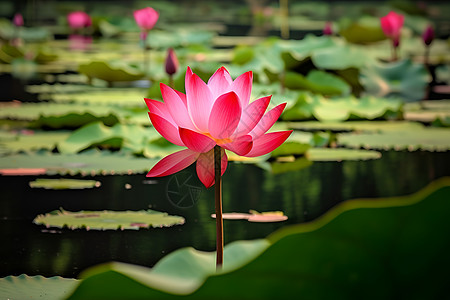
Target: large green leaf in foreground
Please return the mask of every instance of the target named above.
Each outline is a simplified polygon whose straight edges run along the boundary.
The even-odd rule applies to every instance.
[[[171,216],[166,213],[152,210],[130,211],[87,211],[71,212],[63,210],[57,210],[43,215],[39,215],[32,221],[36,224],[41,224],[49,227],[53,227],[75,229],[85,228],[89,230],[117,230],[132,229],[136,230],[141,228],[160,227],[167,227],[184,224],[185,218],[178,216]]]
[[[217,274],[213,274],[213,255],[187,248],[176,251],[162,260],[152,269],[119,263],[111,263],[95,267],[85,272],[83,280],[69,299],[173,299],[181,297],[191,299],[402,299],[441,299],[447,295],[450,245],[450,220],[447,215],[450,208],[450,179],[446,178],[438,181],[414,195],[394,198],[353,200],[342,203],[314,222],[286,227],[268,237],[269,247],[254,259],[248,252],[261,252],[267,246],[261,240],[247,242],[247,253],[240,249],[224,259],[225,269]],[[247,257],[237,263],[232,260]],[[238,268],[244,261],[248,263]]]

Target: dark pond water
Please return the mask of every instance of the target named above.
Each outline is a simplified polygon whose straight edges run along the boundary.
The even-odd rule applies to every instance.
[[[193,167],[184,172],[155,181],[148,181],[144,174],[128,176],[99,176],[94,178],[102,182],[101,188],[91,190],[56,190],[30,189],[28,183],[36,177],[0,177],[1,190],[0,211],[0,277],[19,274],[76,277],[84,268],[111,260],[151,266],[168,253],[179,248],[189,246],[206,251],[215,250],[215,221],[209,215],[214,212],[214,190],[202,189],[195,175],[188,181],[199,194],[197,201],[172,204],[178,200],[168,196],[173,189],[172,183],[175,175],[184,180],[194,173]],[[418,191],[436,178],[450,175],[450,153],[408,152],[384,152],[382,159],[363,162],[331,162],[315,163],[310,167],[297,171],[275,175],[256,166],[230,163],[224,178],[224,212],[246,212],[250,209],[261,211],[281,210],[289,217],[288,221],[280,223],[252,223],[234,220],[224,221],[225,243],[237,240],[263,238],[284,225],[306,222],[316,218],[343,200],[360,197],[378,197],[404,195]],[[185,217],[185,225],[164,228],[118,231],[73,230],[64,229],[50,230],[32,223],[36,215],[56,210],[61,207],[68,211],[89,210],[137,210],[150,208]],[[186,186],[179,191],[187,192]],[[128,183],[132,189],[125,188]]]

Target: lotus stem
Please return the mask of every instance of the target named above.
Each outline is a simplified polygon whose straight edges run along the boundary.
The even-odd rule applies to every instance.
[[[279,0],[280,2],[281,23],[281,37],[284,39],[289,39],[290,32],[289,23],[289,9],[288,0]]]
[[[214,149],[214,158],[215,180],[215,200],[216,222],[216,269],[218,270],[222,268],[223,262],[223,249],[224,245],[223,230],[222,204],[222,189],[221,166],[221,159],[222,161],[221,152],[221,146],[216,145]]]
[[[173,75],[169,75],[169,86],[174,89],[175,88],[174,83]]]
[[[424,63],[427,68],[429,68],[429,57],[430,49],[428,48],[431,48],[427,45],[425,48]]]

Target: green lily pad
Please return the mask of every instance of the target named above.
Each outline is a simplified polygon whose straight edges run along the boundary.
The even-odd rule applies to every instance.
[[[183,47],[196,44],[201,45],[208,45],[212,43],[212,40],[215,35],[216,34],[210,31],[194,29],[185,27],[186,28],[179,28],[175,30],[169,32],[160,30],[152,30],[149,35],[146,41],[148,46],[153,48],[166,49],[172,47],[172,48]]]
[[[365,16],[356,22],[351,22],[347,23],[347,20],[344,19],[339,22],[339,28],[340,26],[339,34],[343,37],[348,41],[352,43],[363,44],[373,43],[379,41],[387,39],[381,28],[379,18]]]
[[[294,172],[308,167],[312,165],[314,163],[313,162],[305,157],[300,157],[293,160],[294,161],[289,161],[281,162],[277,161],[270,163],[270,171],[274,174],[279,174],[289,172]]]
[[[73,88],[69,84],[67,91],[64,84],[47,90],[46,93],[52,93],[50,94],[46,94],[40,99],[51,100],[60,103],[71,103],[71,102],[83,104],[98,105],[107,105],[111,106],[114,105],[122,107],[145,107],[144,97],[146,96],[146,89],[125,88],[127,89],[122,88],[94,89],[84,85],[84,90],[82,89],[78,91]]]
[[[79,229],[84,228],[88,230],[121,230],[128,229],[137,230],[141,228],[145,228],[170,227],[174,225],[182,225],[185,221],[184,217],[176,216],[172,216],[165,213],[152,210],[130,211],[88,211],[70,212],[63,209],[37,216],[32,222],[39,225],[44,225],[47,227],[53,227],[62,228],[66,227],[70,229]]]
[[[359,160],[366,160],[377,159],[381,158],[381,153],[376,151],[362,150],[349,149],[337,148],[312,148],[305,153],[305,155],[309,160],[314,161],[336,161]]]
[[[10,134],[7,138],[4,132],[0,132],[0,153],[5,154],[9,154],[24,151],[40,150],[42,149],[51,150],[56,147],[57,143],[67,138],[71,133],[67,131],[52,131],[48,132],[42,131],[30,131],[25,134]]]
[[[36,180],[29,183],[31,188],[40,188],[57,190],[66,189],[84,189],[98,187],[102,184],[98,181],[92,180],[67,179],[53,179],[37,178]]]
[[[353,131],[374,132],[397,131],[404,131],[402,130],[411,131],[420,130],[425,127],[421,124],[416,122],[404,121],[360,121],[338,122],[328,122],[308,121],[303,122],[289,122],[285,125],[290,128],[301,130],[315,131],[320,130],[327,130],[336,132],[343,131]]]
[[[87,64],[81,64],[78,69],[80,73],[84,74],[90,78],[96,78],[104,80],[108,82],[125,81],[133,81],[138,80],[144,77],[143,73],[137,69],[123,63],[110,63],[102,61],[94,61]]]
[[[63,278],[58,276],[48,278],[41,276],[30,276],[23,274],[19,276],[8,276],[0,279],[0,298],[5,299],[36,299],[59,300],[70,295],[75,288],[79,284],[80,280]]]
[[[310,132],[294,131],[282,145],[273,151],[271,153],[271,157],[275,157],[293,155],[302,155],[312,147],[320,147],[324,146],[328,144],[330,140],[330,134],[323,132],[316,132],[312,133]]]
[[[435,100],[431,101],[423,101],[419,103],[409,103],[405,106],[405,110],[404,117],[406,120],[417,121],[424,123],[430,123],[434,126],[443,127],[447,127],[448,123],[445,122],[450,118],[450,100]]]
[[[74,175],[78,174],[85,175],[93,175],[100,174],[104,175],[115,174],[126,174],[143,173],[148,172],[159,159],[144,158],[140,158],[118,153],[113,153],[106,151],[87,151],[80,154],[54,154],[47,152],[42,152],[23,154],[17,154],[0,157],[0,174],[9,175],[21,175],[21,171],[29,169],[39,171],[38,174],[47,174],[49,175],[58,174],[62,175],[67,174]]]
[[[383,299],[394,297],[400,293],[406,298],[444,298],[447,294],[447,271],[450,265],[447,253],[450,246],[448,210],[450,206],[450,181],[447,177],[413,195],[395,198],[354,200],[341,203],[313,222],[285,227],[271,235],[265,240],[232,243],[225,248],[224,269],[214,273],[214,253],[206,253],[187,248],[173,252],[162,260],[152,269],[120,263],[110,263],[91,268],[82,274],[84,279],[68,299],[123,299],[127,298],[146,299],[156,298],[173,299],[183,298],[196,299],[211,299],[220,294],[221,299],[272,299],[276,297],[290,299],[300,295],[305,298],[326,299],[352,299],[356,293],[364,298]],[[228,256],[232,247],[235,256]]]
[[[117,123],[119,119],[124,119],[133,114],[126,110],[118,109],[112,106],[96,105],[71,104],[55,103],[21,103],[23,104],[3,107],[0,112],[0,118],[5,119],[24,120],[33,121],[31,126],[36,127],[65,128],[77,128],[88,123],[95,121],[101,121],[106,124],[113,125]]]
[[[145,127],[138,125],[131,125],[117,124],[112,127],[107,127],[100,122],[96,122],[84,126],[76,130],[66,139],[58,143],[58,149],[61,153],[70,154],[77,153],[88,148],[94,147],[111,148],[116,149],[120,148],[121,150],[138,154],[142,154],[148,157],[158,157],[167,155],[181,149],[181,147],[172,144],[163,139],[153,127]]]
[[[374,62],[374,58],[361,48],[354,46],[346,45],[342,45],[337,47],[320,49],[312,54],[311,59],[315,66],[321,69],[336,70],[343,70],[351,68],[362,69],[370,65]]]
[[[284,82],[286,88],[293,89],[307,90],[314,93],[318,93],[326,95],[346,95],[350,94],[351,89],[349,85],[343,80],[341,78],[330,73],[318,70],[311,70],[306,77],[298,73],[290,72],[286,72]]]
[[[446,151],[450,150],[450,130],[443,128],[424,128],[421,130],[417,130],[387,131],[379,133],[363,133],[359,134],[355,133],[343,133],[338,135],[338,144],[341,145],[354,148],[379,149],[389,150],[393,149],[398,151],[403,150],[414,151],[418,150],[433,151]]]
[[[340,98],[327,99],[319,95],[315,95],[304,93],[299,95],[295,104],[285,110],[282,116],[282,120],[305,120],[313,118],[322,121],[341,121],[355,119],[364,119],[391,118],[402,114],[403,102],[398,99],[390,99],[370,97],[362,97],[358,99],[352,96]]]
[[[368,94],[378,97],[394,97],[403,99],[405,101],[415,101],[423,99],[425,96],[427,84],[430,80],[430,76],[423,64],[414,64],[411,60],[407,59],[396,62],[386,63],[378,62],[362,70],[360,80],[365,89]]]

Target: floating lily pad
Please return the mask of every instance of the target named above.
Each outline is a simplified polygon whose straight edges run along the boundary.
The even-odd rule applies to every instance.
[[[210,31],[188,28],[180,28],[170,32],[159,30],[153,30],[149,33],[149,37],[147,39],[147,43],[150,47],[155,48],[160,48],[165,49],[170,48],[185,47],[189,45],[196,45],[194,44],[203,45],[207,45],[212,43],[212,40],[215,35],[216,34]]]
[[[286,87],[291,89],[298,90],[306,90],[310,91],[314,93],[318,93],[326,95],[349,95],[351,87],[343,80],[341,78],[330,73],[318,70],[311,70],[306,77],[298,73],[291,72],[287,72],[285,76],[284,83]]]
[[[340,26],[339,34],[343,37],[348,41],[352,43],[363,44],[371,43],[387,39],[381,28],[379,18],[371,17],[364,17],[356,22],[347,22],[346,18],[339,22],[339,28]]]
[[[110,125],[116,124],[120,119],[126,119],[127,111],[121,110],[111,106],[97,105],[67,104],[57,103],[21,103],[23,104],[3,107],[0,112],[0,118],[5,119],[13,119],[34,121],[32,126],[39,127],[59,128],[63,127],[76,128],[88,123],[99,120]]]
[[[393,149],[398,151],[403,150],[414,151],[418,150],[433,151],[446,151],[450,150],[450,130],[443,128],[424,128],[421,130],[388,131],[379,133],[363,133],[359,134],[355,133],[343,133],[338,135],[338,144],[341,145],[354,148],[379,149],[389,150]]]
[[[69,137],[58,144],[58,150],[62,153],[77,153],[88,148],[95,147],[119,149],[137,154],[142,154],[147,157],[158,157],[170,154],[181,149],[181,147],[171,144],[161,137],[153,127],[145,127],[138,125],[129,125],[117,124],[112,127],[107,127],[100,122],[96,122],[87,125],[73,132]]]
[[[141,107],[145,106],[144,98],[146,95],[146,89],[125,88],[112,88],[96,90],[88,88],[89,92],[73,93],[65,92],[62,87],[51,91],[58,91],[46,96],[47,100],[63,103],[73,102],[94,105],[115,105],[123,107],[128,107],[132,106]]]
[[[42,215],[37,216],[33,221],[33,223],[50,227],[62,228],[66,227],[70,229],[80,229],[84,228],[88,230],[119,230],[129,229],[136,230],[143,228],[170,227],[174,225],[182,225],[185,221],[184,217],[176,216],[172,216],[165,213],[152,210],[130,211],[89,211],[71,212],[63,210],[58,210]]]
[[[370,97],[362,97],[358,99],[352,96],[341,98],[328,99],[321,96],[305,93],[301,93],[297,99],[296,103],[290,107],[286,109],[282,115],[282,120],[299,120],[316,119],[322,121],[341,121],[355,119],[365,119],[390,118],[400,116],[402,112],[403,102],[398,99],[390,99]]]
[[[29,183],[31,188],[40,188],[57,190],[66,189],[84,189],[98,187],[102,184],[98,181],[92,180],[68,179],[51,179],[37,178],[36,180]]]
[[[335,132],[346,131],[380,132],[391,131],[401,131],[405,130],[410,131],[420,130],[425,127],[421,124],[416,122],[404,121],[359,121],[337,122],[328,122],[308,121],[303,122],[288,122],[286,126],[293,129],[314,131],[321,130],[327,130]]]
[[[405,106],[405,110],[404,117],[406,120],[417,121],[425,123],[431,123],[436,126],[446,127],[446,120],[450,118],[450,100],[435,100],[431,101],[423,101],[419,103],[409,103]]]
[[[368,66],[374,62],[374,58],[361,48],[355,46],[345,45],[332,48],[326,48],[316,51],[312,54],[311,58],[315,66],[321,69],[336,70],[343,70],[351,68],[362,69]]]
[[[184,297],[195,299],[212,299],[219,293],[222,299],[246,298],[251,299],[271,299],[275,297],[290,299],[300,295],[306,298],[325,299],[351,299],[356,293],[365,298],[384,299],[394,297],[399,293],[408,298],[445,298],[448,292],[447,273],[450,263],[447,258],[450,245],[448,210],[450,206],[450,182],[448,178],[439,181],[414,195],[393,198],[352,200],[341,203],[313,222],[285,227],[269,236],[267,240],[261,240],[233,243],[225,247],[224,268],[217,273],[214,269],[214,253],[206,253],[189,248],[181,249],[172,253],[157,263],[153,269],[119,263],[110,263],[91,268],[82,274],[83,280],[74,292],[68,299],[93,299],[156,298],[177,299]]]
[[[360,80],[365,89],[368,94],[378,97],[399,97],[405,101],[415,101],[424,99],[427,85],[430,80],[430,76],[423,64],[414,64],[411,60],[407,59],[396,62],[384,63],[379,62],[371,65],[368,68],[362,69]]]
[[[25,175],[23,171],[34,171],[39,175],[44,173],[49,175],[58,174],[62,175],[67,174],[73,175],[77,174],[86,175],[91,175],[104,174],[102,175],[144,173],[149,171],[152,166],[158,161],[157,159],[133,157],[133,156],[105,151],[87,151],[81,154],[56,154],[47,152],[43,152],[24,154],[17,154],[0,157],[0,174],[7,175]]]
[[[133,81],[138,80],[144,77],[144,74],[135,68],[125,64],[116,62],[117,63],[110,63],[102,61],[94,61],[87,64],[83,64],[79,66],[78,71],[83,74],[84,74],[90,78],[96,78],[104,80],[108,82],[125,81]]]
[[[291,156],[292,159],[285,161],[279,162],[281,161],[277,161],[270,163],[270,171],[274,174],[278,174],[297,171],[308,167],[312,165],[314,163],[313,162],[305,157],[296,158],[292,157]]]
[[[362,150],[349,149],[337,148],[312,148],[305,153],[305,155],[309,160],[314,161],[336,161],[359,160],[365,160],[376,159],[381,158],[381,153],[376,151]]]
[[[30,276],[23,274],[19,276],[8,276],[0,279],[0,298],[5,299],[34,299],[59,300],[69,296],[81,280],[63,278],[58,276],[48,278],[41,276]]]
[[[42,131],[29,131],[25,134],[11,134],[7,139],[4,135],[0,135],[0,151],[3,155],[7,154],[16,153],[22,151],[26,151],[39,150],[43,149],[50,150],[54,149],[56,147],[57,143],[67,138],[71,133],[67,131],[52,131],[48,132]]]

